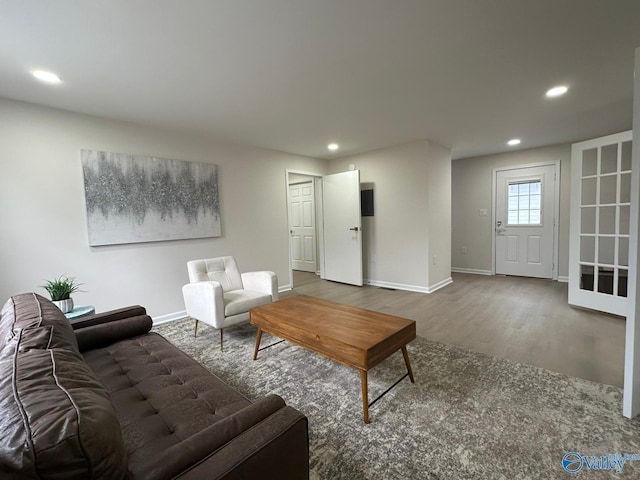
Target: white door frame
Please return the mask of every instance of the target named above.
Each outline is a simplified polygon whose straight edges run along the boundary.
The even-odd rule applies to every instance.
[[[304,171],[292,169],[285,169],[286,208],[287,220],[286,224],[287,228],[288,250],[289,282],[290,289],[294,288],[293,279],[293,268],[291,258],[291,249],[289,217],[290,194],[289,193],[289,174],[303,175],[313,177],[314,186],[322,182],[316,182],[317,179],[321,179],[324,174],[313,172]],[[314,189],[316,214],[316,238],[318,255],[317,262],[322,277],[324,273],[324,254],[323,229],[322,202],[318,200],[321,196],[321,190],[317,188]]]
[[[492,202],[491,227],[492,231],[491,260],[491,274],[496,276],[496,211],[497,189],[497,174],[501,171],[510,171],[528,168],[547,166],[554,166],[555,179],[554,184],[554,214],[553,237],[553,257],[552,280],[558,280],[558,274],[559,222],[560,206],[560,160],[551,161],[501,167],[492,169]]]

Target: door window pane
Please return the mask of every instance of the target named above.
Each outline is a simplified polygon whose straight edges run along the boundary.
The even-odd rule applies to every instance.
[[[582,192],[581,205],[596,205],[596,192],[597,178],[588,178],[582,180]]]
[[[581,233],[588,233],[593,234],[595,233],[596,217],[596,207],[581,207],[581,223],[580,227]]]
[[[612,206],[613,207],[601,207],[599,210],[599,234],[615,234],[616,214],[616,207]]]
[[[516,182],[508,184],[508,208],[507,221],[509,225],[541,225],[541,180],[532,180],[534,181]]]
[[[621,166],[620,171],[631,171],[631,149],[632,141],[622,143],[621,152]]]
[[[613,269],[606,267],[600,267],[598,270],[598,292],[613,295],[613,289],[614,273]]]
[[[618,144],[613,144],[602,147],[601,152],[601,169],[600,173],[603,174],[612,173],[617,171],[617,156]]]
[[[595,237],[591,236],[587,237],[580,237],[580,261],[582,262],[595,263]]]
[[[600,204],[616,204],[617,179],[617,175],[609,175],[601,177],[600,182]]]
[[[597,149],[592,149],[586,150],[583,152],[582,165],[582,176],[591,176],[597,174],[596,165],[597,167]]]
[[[619,242],[618,253],[618,265],[623,266],[628,266],[629,248],[629,237],[619,237],[618,242]]]
[[[630,173],[620,174],[620,179],[621,183],[620,186],[620,203],[630,203],[631,175]]]
[[[619,234],[625,235],[629,235],[630,206],[620,206],[619,209]]]
[[[598,246],[598,264],[614,265],[615,241],[615,237],[599,237]]]
[[[628,271],[625,269],[620,269],[618,275],[618,296],[623,297],[627,297],[627,287]]]
[[[580,270],[580,289],[591,291],[595,290],[594,289],[594,266],[581,265]]]

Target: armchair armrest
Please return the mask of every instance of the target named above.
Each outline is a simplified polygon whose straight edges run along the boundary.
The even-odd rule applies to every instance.
[[[277,301],[279,297],[277,276],[274,272],[268,271],[259,271],[255,272],[246,272],[241,274],[244,289],[266,293],[272,295],[272,301]]]
[[[223,291],[220,283],[216,281],[203,281],[190,283],[183,286],[182,290],[187,314],[192,318],[202,321],[217,328],[222,328],[224,325],[224,304]]]

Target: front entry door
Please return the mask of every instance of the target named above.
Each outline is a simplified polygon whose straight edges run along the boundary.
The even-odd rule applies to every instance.
[[[361,218],[359,170],[354,170],[322,177],[322,186],[324,229],[324,279],[360,286],[363,286]]]
[[[554,263],[554,255],[556,176],[554,164],[496,171],[495,242],[495,266],[496,274],[546,278],[553,279]]]
[[[316,238],[315,215],[314,192],[314,185],[313,180],[309,182],[289,185],[289,219],[291,246],[291,261],[292,269],[310,272],[317,272],[316,259]]]

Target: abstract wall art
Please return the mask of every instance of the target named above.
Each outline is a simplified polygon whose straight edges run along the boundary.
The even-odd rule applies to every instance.
[[[216,165],[146,156],[82,149],[81,153],[87,216],[89,245],[94,246],[211,237],[219,237],[221,233]]]

